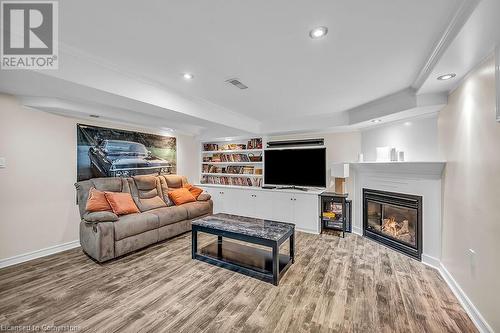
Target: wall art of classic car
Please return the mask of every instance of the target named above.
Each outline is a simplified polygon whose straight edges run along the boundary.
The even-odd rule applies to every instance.
[[[147,174],[176,174],[176,137],[132,131],[81,124],[77,124],[77,181],[98,177],[126,177]]]
[[[159,158],[155,156],[142,144],[134,142],[118,140],[102,140],[99,145],[89,149],[89,156],[92,172],[95,177],[125,177],[148,174],[166,174],[170,173],[172,165],[167,161]]]

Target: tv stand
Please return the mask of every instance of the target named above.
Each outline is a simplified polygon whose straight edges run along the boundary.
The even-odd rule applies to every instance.
[[[282,187],[277,187],[276,189],[282,190],[283,189],[293,189],[303,191],[308,191],[308,189],[304,187],[294,186],[284,186]]]
[[[319,234],[321,230],[320,226],[319,195],[325,190],[309,188],[308,191],[302,191],[291,188],[282,190],[246,187],[240,186],[231,186],[215,184],[202,184],[197,186],[201,187],[210,194],[213,201],[214,213],[224,213],[282,222],[294,223],[297,230]]]

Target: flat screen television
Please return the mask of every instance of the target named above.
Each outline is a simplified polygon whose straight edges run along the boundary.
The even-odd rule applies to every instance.
[[[267,185],[293,186],[312,187],[326,187],[326,148],[295,148],[293,149],[269,149],[264,151],[264,183]]]

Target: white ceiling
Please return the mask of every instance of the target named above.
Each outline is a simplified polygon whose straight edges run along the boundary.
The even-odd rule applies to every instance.
[[[433,93],[449,90],[448,86],[435,84],[433,67],[419,94],[427,94],[418,99],[410,88],[424,67],[457,11],[467,0],[328,0],[306,1],[275,0],[233,1],[212,0],[208,1],[149,1],[145,3],[120,0],[76,0],[59,2],[60,70],[28,74],[21,71],[11,71],[0,74],[0,91],[23,96],[53,97],[59,113],[66,112],[60,108],[64,105],[68,114],[102,112],[102,117],[135,121],[137,114],[160,126],[173,128],[203,136],[229,136],[236,132],[279,133],[340,128],[345,129],[356,124],[369,123],[370,117],[404,117],[434,110],[442,105],[443,98]],[[321,40],[311,40],[308,36],[309,29],[321,25],[329,27],[329,34]],[[236,76],[250,88],[239,90],[223,81]],[[182,72],[192,72],[196,77],[189,82],[182,78]],[[49,110],[47,100],[30,99],[31,103],[37,103]],[[436,69],[442,70],[443,61],[437,61]],[[419,100],[438,101],[432,106]]]
[[[348,0],[301,1],[277,0],[228,1],[224,0],[196,1],[150,1],[145,5],[139,5],[136,1],[110,0],[61,1],[61,41],[88,53],[110,60],[117,66],[176,88],[187,94],[203,98],[231,110],[259,120],[265,119],[320,114],[343,111],[397,91],[409,86],[449,22],[459,2],[455,0]],[[318,25],[328,26],[329,34],[323,40],[312,40],[307,36],[310,29]],[[242,92],[223,81],[235,76],[250,87]],[[184,82],[181,75],[185,70],[195,75],[193,82]]]

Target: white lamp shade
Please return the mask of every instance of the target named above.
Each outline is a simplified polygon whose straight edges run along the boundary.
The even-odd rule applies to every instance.
[[[341,178],[348,178],[349,176],[349,164],[343,163],[332,163],[331,166],[331,175],[332,177]]]

